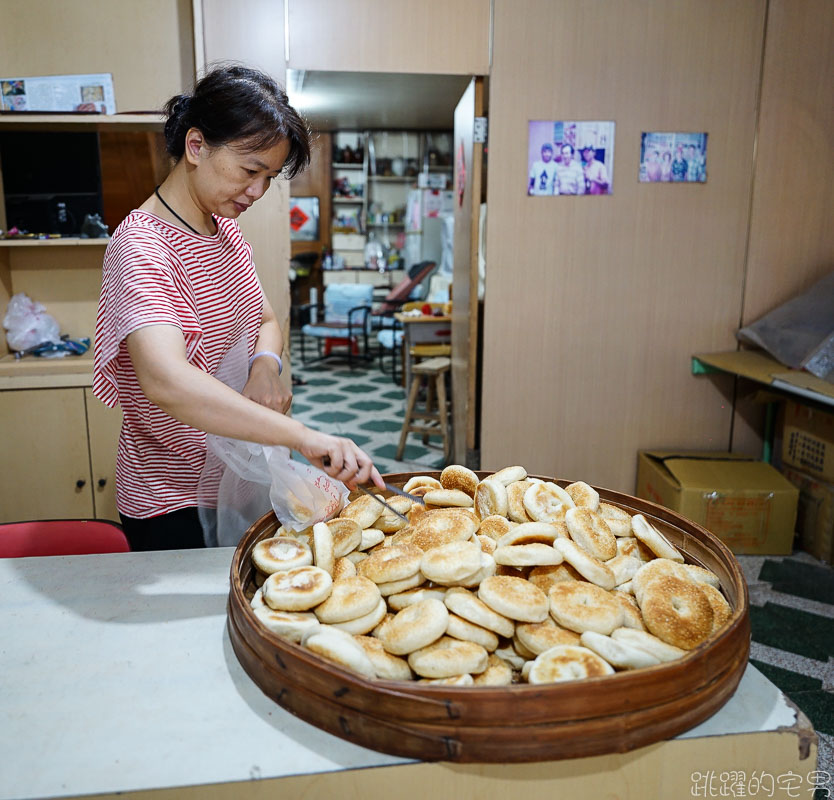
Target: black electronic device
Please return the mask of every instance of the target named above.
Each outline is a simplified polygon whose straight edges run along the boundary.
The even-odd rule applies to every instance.
[[[86,214],[102,214],[101,175],[98,134],[93,132],[32,132],[16,131],[0,133],[0,166],[2,170],[7,229],[16,228],[33,233],[79,235]]]

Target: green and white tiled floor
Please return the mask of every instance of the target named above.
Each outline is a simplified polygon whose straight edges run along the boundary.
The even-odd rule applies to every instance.
[[[791,557],[739,556],[749,586],[752,633],[751,661],[810,718],[820,738],[819,768],[834,776],[834,569],[799,551]],[[439,437],[431,438],[432,447],[425,447],[417,434],[409,434],[403,462],[394,459],[404,414],[405,391],[379,370],[379,362],[361,363],[351,371],[344,362],[326,362],[304,367],[301,363],[295,335],[293,372],[307,382],[294,387],[293,415],[318,430],[350,437],[372,456],[381,473],[441,469],[444,465]]]
[[[833,777],[829,788],[834,796],[834,568],[819,561],[805,553],[797,552],[792,556],[738,556],[749,587],[752,640],[750,654],[751,662],[786,694],[810,719],[819,737],[819,768]]]
[[[391,376],[382,373],[378,362],[356,362],[352,371],[346,361],[333,360],[305,365],[301,363],[297,335],[293,334],[293,374],[306,383],[293,387],[293,417],[317,430],[350,438],[370,455],[381,473],[442,469],[445,465],[440,436],[430,436],[428,445],[424,445],[420,435],[409,433],[402,461],[395,460],[396,452],[405,411],[406,397],[404,389],[393,382]],[[316,345],[308,342],[308,357]]]

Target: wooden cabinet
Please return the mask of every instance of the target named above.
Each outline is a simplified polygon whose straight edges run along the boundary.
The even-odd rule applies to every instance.
[[[0,521],[64,518],[96,518],[118,520],[115,502],[115,467],[121,412],[107,408],[92,395],[92,349],[83,355],[54,359],[27,357],[15,359],[0,336],[0,440],[5,444],[0,479]],[[93,337],[106,239],[65,238],[48,240],[26,239],[0,239],[0,308],[4,313],[11,295],[21,292],[42,303],[59,324],[61,333],[74,338]],[[108,136],[124,149],[126,133],[140,133],[135,142],[146,142],[142,181],[160,173],[160,165],[153,163],[151,140],[162,127],[157,115],[76,116],[70,115],[33,115],[23,118],[3,117],[0,121],[0,133],[9,130],[97,130],[102,140]],[[124,209],[136,206],[149,192],[142,187],[140,197],[124,183],[115,182],[111,193],[105,185],[104,200]],[[0,228],[6,227],[0,190]]]
[[[0,488],[0,522],[39,519],[99,518],[119,520],[115,508],[115,461],[120,413],[106,408],[83,387],[0,391],[0,438],[5,444]]]
[[[84,393],[88,439],[89,443],[91,487],[96,518],[114,520],[119,519],[116,507],[116,465],[117,447],[122,418],[121,409],[111,409],[93,396],[91,389],[85,388]]]

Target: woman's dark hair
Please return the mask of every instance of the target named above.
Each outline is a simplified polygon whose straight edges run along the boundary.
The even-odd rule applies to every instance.
[[[290,148],[282,173],[288,178],[294,177],[308,165],[310,160],[310,132],[307,123],[290,105],[286,94],[272,78],[257,70],[240,65],[223,65],[213,69],[196,83],[191,93],[178,95],[169,100],[163,109],[167,118],[164,129],[167,152],[178,162],[184,153],[186,132],[191,128],[199,129],[210,147],[231,145],[243,152],[249,153],[268,148],[284,140],[289,142]]]

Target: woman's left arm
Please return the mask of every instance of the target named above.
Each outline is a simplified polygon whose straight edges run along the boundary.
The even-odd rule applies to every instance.
[[[289,410],[292,400],[292,393],[279,378],[279,364],[272,356],[264,355],[253,360],[248,379],[241,393],[246,397],[264,406],[285,414]],[[283,336],[275,314],[268,301],[264,298],[263,314],[254,353],[268,351],[280,356],[283,351]]]

